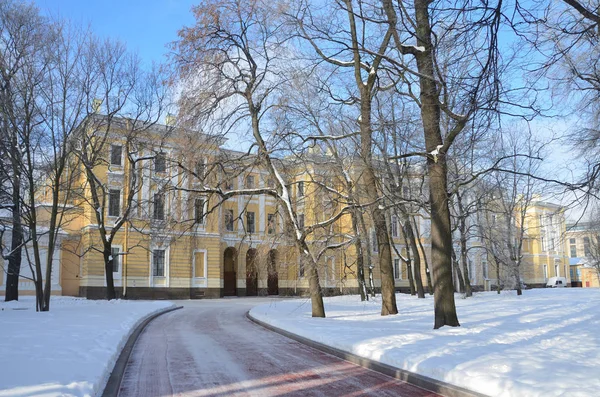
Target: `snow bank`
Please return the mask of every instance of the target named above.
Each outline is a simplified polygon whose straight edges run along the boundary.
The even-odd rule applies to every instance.
[[[380,300],[361,302],[359,296],[344,296],[325,299],[326,319],[312,318],[310,300],[288,300],[255,307],[249,313],[261,321],[324,344],[397,367],[493,396],[598,396],[600,386],[600,290],[567,288],[528,290],[519,298],[513,290],[502,294],[480,293],[467,300],[456,294],[456,303],[461,327],[433,330],[433,298],[420,299],[402,294],[397,295],[399,315],[380,317]]]
[[[34,297],[24,297],[18,302],[0,302],[0,397],[39,396],[92,396],[101,393],[119,355],[131,332],[146,316],[173,305],[169,302],[118,301],[93,301],[80,298],[52,297],[50,312],[36,313]]]

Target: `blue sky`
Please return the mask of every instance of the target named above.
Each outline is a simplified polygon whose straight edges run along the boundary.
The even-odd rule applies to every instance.
[[[168,51],[166,44],[176,40],[178,30],[184,26],[193,24],[193,17],[189,9],[199,0],[34,0],[35,4],[39,7],[43,14],[57,15],[84,24],[90,24],[93,31],[101,37],[110,37],[125,42],[130,50],[137,51],[145,62],[162,61]]]

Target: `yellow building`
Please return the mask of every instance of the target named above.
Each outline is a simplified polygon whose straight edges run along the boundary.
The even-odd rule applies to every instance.
[[[586,222],[579,222],[581,223],[567,225],[565,236],[565,241],[568,248],[570,259],[570,276],[572,280],[572,285],[585,288],[596,288],[600,287],[600,275],[594,264],[598,262],[600,251],[600,244],[598,238],[599,233],[597,224]]]
[[[62,225],[53,276],[54,293],[103,299],[106,293],[105,261],[102,252],[104,241],[115,226],[121,224],[110,245],[117,296],[160,299],[280,294],[285,295],[300,295],[308,293],[308,279],[276,199],[266,194],[237,195],[224,199],[216,192],[273,187],[273,181],[255,155],[224,149],[224,141],[193,131],[182,130],[163,125],[151,125],[136,129],[126,119],[111,123],[110,130],[86,140],[100,155],[91,169],[102,204],[95,204],[90,178],[81,162],[72,167],[75,178],[68,210],[69,220]],[[298,223],[301,227],[320,223],[337,213],[344,206],[345,182],[325,154],[308,153],[309,158],[299,163],[291,159],[275,160],[287,181]],[[522,280],[530,286],[543,286],[548,278],[557,275],[568,277],[568,260],[561,237],[566,232],[562,207],[536,200],[528,210],[523,263],[521,268]],[[307,238],[314,256],[318,258],[320,284],[325,294],[358,293],[355,235],[350,214],[346,214],[326,228],[318,228]],[[388,215],[396,290],[409,292],[409,272],[406,260],[410,254],[399,214],[391,208]],[[494,265],[479,239],[472,239],[468,256],[470,279],[475,291],[485,289],[495,282]],[[367,209],[362,209],[363,220],[359,230],[365,255],[365,278],[378,291],[381,285],[375,232]],[[431,257],[430,225],[425,211],[409,208],[418,242],[423,284],[427,290],[426,261]],[[411,177],[421,185],[422,174],[415,174],[408,178],[402,194],[411,194]],[[355,178],[361,171],[357,161],[346,170]],[[89,131],[102,131],[101,126],[95,125]],[[34,290],[23,284],[25,294]]]

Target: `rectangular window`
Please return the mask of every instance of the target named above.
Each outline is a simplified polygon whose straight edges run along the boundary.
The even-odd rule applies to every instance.
[[[298,214],[298,225],[299,229],[304,229],[305,223],[305,219],[304,214]]]
[[[267,224],[267,233],[270,234],[275,234],[276,232],[276,218],[275,214],[268,214]]]
[[[483,274],[483,278],[486,279],[490,278],[489,277],[489,274],[488,263],[485,259],[484,261],[482,261]]]
[[[154,193],[153,214],[153,219],[158,220],[164,220],[165,216],[164,205],[164,195],[160,193],[156,193],[155,195]]]
[[[153,250],[153,276],[156,277],[164,277],[165,275],[165,250],[161,250],[155,249],[157,250]]]
[[[304,182],[302,181],[301,180],[298,184],[298,196],[300,197],[304,197]]]
[[[275,183],[273,179],[272,178],[268,178],[266,183],[268,188],[273,188],[275,187]]]
[[[570,238],[569,242],[571,243],[569,244],[576,244],[576,239],[574,238]]]
[[[541,249],[542,251],[546,251],[546,249],[545,240],[543,236],[540,237],[541,243]]]
[[[394,258],[394,278],[397,279],[402,279],[401,274],[400,259],[398,258]]]
[[[157,172],[165,172],[166,170],[166,158],[165,153],[161,153],[163,152],[157,154],[154,160],[154,171]]]
[[[255,186],[255,179],[253,175],[247,175],[245,178],[245,188],[248,189],[253,189]]]
[[[116,166],[121,166],[122,164],[122,146],[120,145],[111,145],[110,158],[110,164]]]
[[[391,219],[391,229],[392,237],[398,237],[398,221],[396,216],[392,216]]]
[[[109,203],[108,216],[117,217],[120,215],[120,190],[116,189],[110,189],[109,192]]]
[[[113,273],[119,273],[121,265],[120,264],[121,261],[120,248],[116,247],[111,247],[111,254],[113,261]]]
[[[335,257],[329,257],[326,259],[326,263],[327,279],[330,280],[335,280],[336,276],[336,274]]]
[[[559,268],[559,264],[555,264],[555,274],[557,277],[560,276]]]
[[[555,249],[555,240],[552,236],[552,238],[550,238],[550,251],[554,251]]]
[[[543,267],[543,271],[544,279],[547,280],[548,278],[548,265],[544,264]]]
[[[577,257],[577,252],[576,245],[570,245],[570,256],[574,258],[575,257]]]
[[[247,212],[246,215],[246,220],[247,230],[245,230],[249,233],[255,233],[255,213],[253,212]]]
[[[231,209],[225,209],[224,220],[225,225],[225,229],[228,231],[234,231],[234,217],[233,210]]]
[[[201,198],[197,198],[195,199],[194,208],[194,215],[195,223],[199,224],[203,224],[204,223],[205,211],[205,199]]]
[[[197,278],[204,278],[205,276],[205,253],[206,252],[203,251],[199,252],[194,252],[194,277]]]

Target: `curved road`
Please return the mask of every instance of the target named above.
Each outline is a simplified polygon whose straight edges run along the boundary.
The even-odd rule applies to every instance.
[[[228,299],[189,301],[183,302],[184,308],[158,317],[147,326],[136,343],[126,368],[119,392],[119,397],[138,396],[148,397],[179,396],[404,396],[437,396],[435,394],[318,351],[256,325],[245,317],[246,312],[256,304],[272,302],[272,298],[233,298]]]

